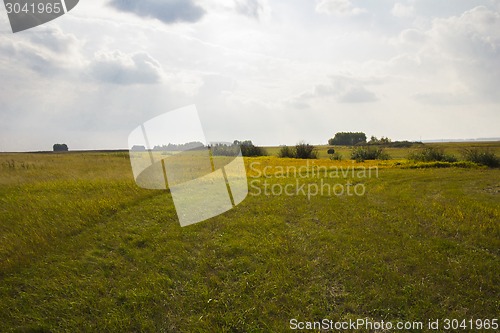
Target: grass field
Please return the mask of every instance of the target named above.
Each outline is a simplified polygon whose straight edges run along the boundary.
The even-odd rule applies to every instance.
[[[229,212],[193,226],[180,228],[169,191],[142,190],[135,185],[127,153],[0,154],[0,332],[288,332],[292,318],[302,321],[317,321],[326,318],[336,321],[364,318],[372,320],[424,322],[424,330],[405,330],[425,333],[428,319],[498,319],[500,304],[500,170],[482,167],[409,169],[405,167],[408,149],[389,149],[392,160],[357,163],[348,160],[348,148],[339,148],[345,159],[339,162],[327,160],[326,147],[320,147],[320,161],[282,159],[272,156],[245,159],[249,181],[254,182],[250,194],[244,202]],[[310,197],[298,193],[294,195],[256,194],[265,182],[278,187],[293,184],[340,186],[363,185],[363,195],[318,194]],[[332,173],[316,175],[313,170],[321,167],[331,170],[354,168],[355,172],[335,177]],[[456,154],[472,144],[434,144]],[[377,166],[377,174],[361,178],[357,171]],[[478,144],[499,153],[499,142]],[[288,172],[294,168],[307,167],[307,173],[298,175]]]

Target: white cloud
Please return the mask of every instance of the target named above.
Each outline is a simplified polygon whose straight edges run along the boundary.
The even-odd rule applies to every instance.
[[[356,7],[352,4],[351,0],[320,0],[316,6],[316,12],[323,13],[331,15],[348,16],[353,15],[357,15],[365,12],[366,10],[362,8]]]
[[[418,73],[423,71],[429,81],[427,88],[433,90],[419,93],[416,97],[419,101],[430,103],[434,101],[438,104],[459,104],[466,101],[458,96],[473,95],[477,100],[490,101],[500,101],[500,96],[496,88],[500,85],[499,69],[500,65],[500,13],[493,11],[481,5],[460,15],[447,18],[438,18],[433,20],[430,29],[423,31],[412,29],[403,31],[400,35],[399,40],[404,48],[413,47],[416,61],[408,63],[403,68],[418,77]],[[398,62],[405,58],[399,57]],[[406,59],[413,58],[408,55]]]
[[[374,93],[370,91],[363,87],[351,87],[338,98],[339,102],[344,103],[365,103],[374,102],[378,100],[378,99]]]
[[[395,3],[395,4],[391,11],[392,15],[399,18],[406,18],[414,16],[415,8],[411,5],[407,5],[400,3]]]
[[[131,54],[125,54],[117,50],[110,52],[98,52],[89,67],[90,74],[96,79],[103,82],[121,85],[138,84],[154,84],[160,82],[162,75],[162,70],[160,64],[148,54],[142,52]]]
[[[361,77],[357,77],[351,74],[339,74],[329,76],[329,82],[315,85],[313,89],[303,92],[296,96],[285,101],[285,104],[300,109],[304,109],[310,107],[310,103],[318,100],[327,99],[332,99],[338,103],[352,104],[365,103],[372,103],[378,101],[379,97],[374,92],[367,88],[369,86],[378,85],[382,83],[381,79]]]
[[[237,12],[243,15],[253,18],[258,19],[270,16],[270,7],[267,0],[235,0],[235,8]]]
[[[401,32],[399,36],[399,42],[403,43],[407,45],[420,45],[420,46],[425,42],[427,38],[426,34],[422,32],[423,31],[417,29],[411,28],[412,29],[407,29]]]

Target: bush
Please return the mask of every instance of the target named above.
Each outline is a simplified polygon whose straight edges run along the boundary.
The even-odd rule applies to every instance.
[[[388,154],[384,152],[383,148],[368,147],[364,146],[362,147],[358,147],[353,149],[351,155],[351,159],[361,162],[367,160],[385,160],[389,159],[389,155]]]
[[[295,158],[296,155],[294,149],[293,149],[290,147],[286,146],[282,146],[279,151],[278,156],[284,158]]]
[[[314,146],[304,143],[299,143],[294,147],[282,146],[278,154],[279,157],[286,158],[311,159],[319,158],[317,152]]]
[[[330,159],[332,160],[341,161],[343,158],[343,156],[339,153],[338,152],[336,153],[331,154]]]
[[[411,142],[404,140],[406,141],[397,141],[389,143],[387,146],[393,148],[410,148],[414,145],[423,145],[423,143],[415,141],[416,142]]]
[[[301,159],[316,159],[318,158],[318,154],[314,146],[304,143],[300,143],[295,146],[295,157]]]
[[[465,149],[462,153],[465,160],[471,162],[490,167],[495,168],[500,166],[500,160],[493,152],[486,150],[482,150],[475,148]]]
[[[264,148],[258,146],[254,146],[250,141],[250,144],[241,144],[241,149],[242,155],[248,157],[264,156],[268,155]]]
[[[408,157],[409,160],[420,162],[432,162],[436,161],[441,162],[457,162],[457,158],[454,156],[449,154],[445,154],[442,149],[437,149],[432,147],[428,147],[418,151],[412,152]]]

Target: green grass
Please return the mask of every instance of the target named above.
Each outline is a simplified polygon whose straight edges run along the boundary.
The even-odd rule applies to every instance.
[[[386,153],[393,159],[397,160],[406,159],[410,153],[423,149],[426,147],[432,147],[444,150],[446,153],[454,155],[460,159],[465,149],[476,148],[491,151],[498,156],[500,155],[500,142],[447,142],[445,143],[426,143],[423,145],[415,145],[410,148],[396,148],[384,147],[384,151]],[[319,154],[319,158],[328,158],[327,150],[333,147],[335,151],[341,154],[344,159],[349,159],[351,155],[353,147],[343,146],[336,146],[318,145],[317,148]],[[278,156],[280,147],[265,147],[269,155]],[[374,146],[377,147],[382,147],[384,146]]]
[[[500,210],[498,206],[500,191],[500,170],[481,167],[411,168],[389,152],[397,161],[368,161],[364,163],[323,159],[312,161],[266,157],[245,159],[250,177],[258,175],[249,166],[281,176],[283,166],[300,167],[309,164],[309,177],[297,179],[303,183],[364,184],[367,193],[363,196],[283,196],[248,196],[243,203],[225,214],[186,228],[179,226],[169,191],[142,190],[134,184],[127,153],[29,154],[1,154],[0,162],[0,332],[287,332],[291,318],[311,321],[326,318],[334,320],[358,319],[424,321],[441,318],[497,318],[500,305]],[[346,178],[312,177],[313,165],[329,167],[379,167],[379,177],[360,179],[349,174]],[[289,174],[286,178],[249,178],[274,184],[295,184],[296,178]],[[457,147],[443,147],[447,151]]]

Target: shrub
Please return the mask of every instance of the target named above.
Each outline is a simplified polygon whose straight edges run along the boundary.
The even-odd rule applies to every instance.
[[[240,145],[241,149],[242,155],[248,157],[264,156],[268,155],[264,148],[257,146],[253,145],[251,141],[249,143],[245,142],[244,142]]]
[[[389,159],[389,155],[388,154],[384,152],[383,148],[369,147],[364,146],[362,147],[358,147],[353,149],[351,155],[351,159],[361,162],[367,160],[384,160]]]
[[[330,159],[332,160],[341,161],[343,158],[343,156],[339,153],[338,152],[336,153],[331,154]]]
[[[408,159],[419,162],[431,162],[435,161],[442,162],[457,162],[457,158],[451,154],[447,154],[441,149],[430,147],[428,147],[421,150],[413,152],[409,154]]]
[[[500,160],[493,152],[486,150],[482,150],[475,148],[465,149],[462,153],[465,160],[471,162],[487,166],[493,168],[500,166]]]
[[[395,148],[410,148],[414,145],[422,145],[422,143],[420,142],[411,142],[404,140],[406,141],[398,141],[392,142],[388,144],[388,147]]]
[[[288,158],[309,159],[314,159],[318,158],[317,152],[314,146],[304,143],[299,143],[294,147],[282,146],[279,151],[278,156],[284,158]]]
[[[284,158],[294,158],[296,155],[294,149],[290,147],[286,146],[282,146],[279,151],[278,156]]]
[[[318,158],[318,154],[314,146],[302,142],[302,143],[297,144],[295,147],[295,157],[301,159],[316,159]]]

